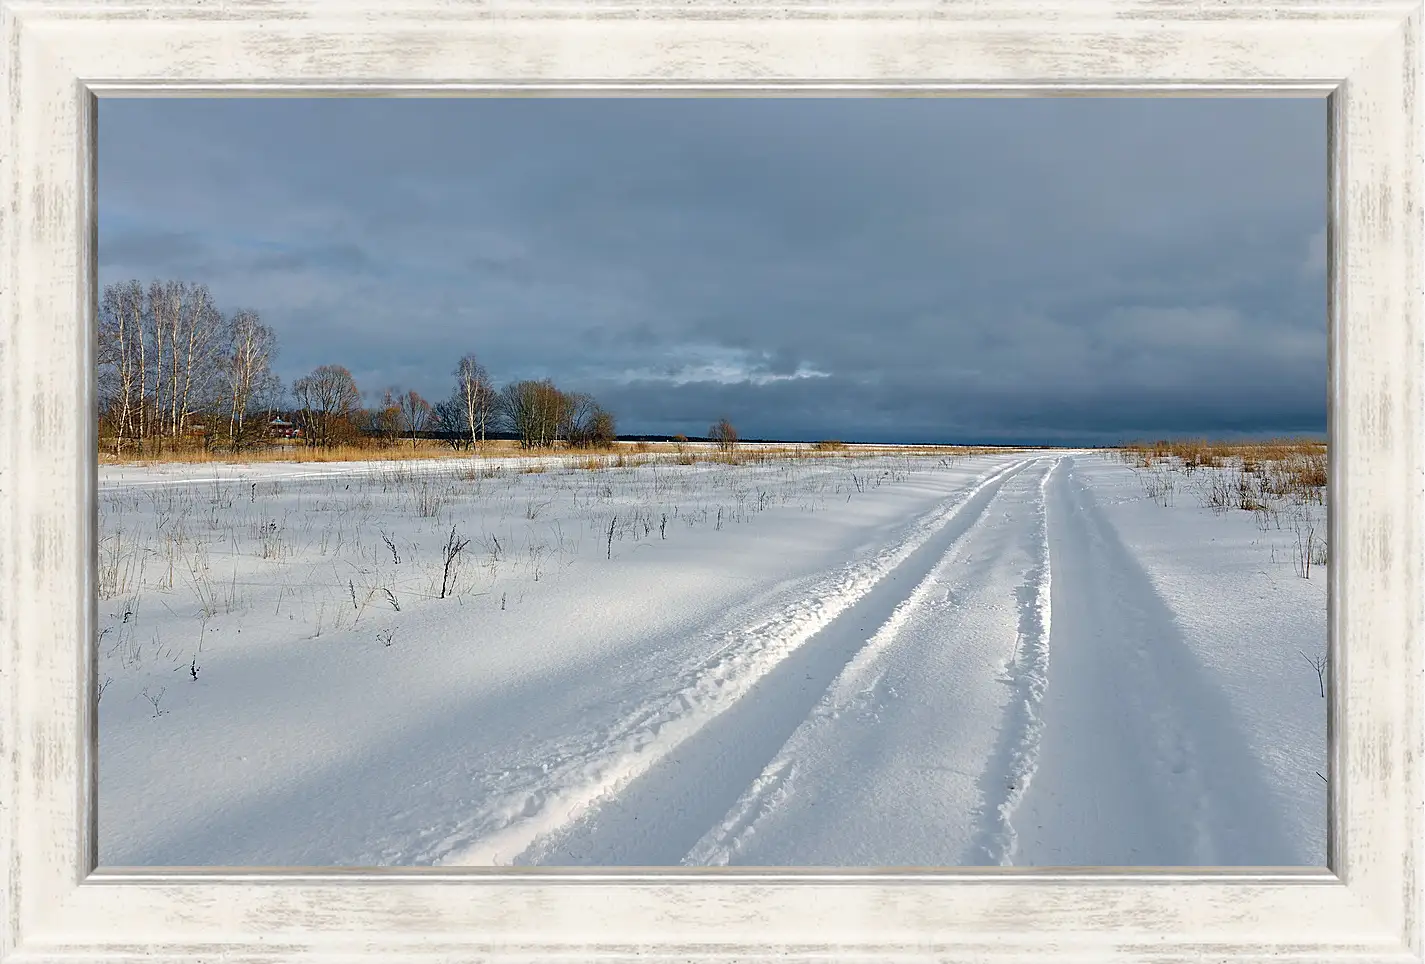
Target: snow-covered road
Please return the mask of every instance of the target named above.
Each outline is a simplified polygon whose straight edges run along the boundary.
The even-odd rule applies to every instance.
[[[292,611],[231,592],[227,611],[196,615],[175,583],[100,600],[117,643],[101,642],[101,675],[115,681],[101,701],[101,864],[808,865],[836,866],[1324,864],[1325,703],[1303,654],[1325,650],[1325,577],[1299,578],[1284,558],[1293,534],[1190,505],[1154,505],[1129,469],[1093,453],[1048,451],[978,456],[961,461],[838,458],[785,467],[648,465],[625,473],[516,474],[504,480],[452,479],[444,512],[403,522],[400,486],[340,477],[226,479],[252,498],[223,501],[208,525],[214,545],[231,543],[232,586],[254,585],[251,555],[269,556],[268,517],[347,509],[360,515],[339,529],[355,577],[332,590],[349,623],[300,634]],[[510,532],[458,598],[399,597],[407,570],[449,530]],[[130,530],[164,532],[164,508],[131,472],[109,485]],[[307,547],[282,556],[287,584],[328,579],[327,539],[314,527]],[[536,526],[559,527],[559,563],[536,551]],[[200,648],[173,643],[198,618]],[[360,602],[366,587],[392,597],[392,607]],[[218,558],[203,556],[217,586],[229,573]],[[643,529],[622,534],[635,504]],[[500,569],[520,552],[534,562]]]
[[[1046,688],[1040,711],[1039,769],[1016,818],[1020,844],[1017,862],[1034,865],[1081,864],[1088,858],[1105,865],[1288,865],[1301,860],[1301,842],[1290,839],[1268,775],[1250,753],[1245,729],[1225,694],[1204,668],[1171,611],[1154,590],[1150,577],[1126,548],[1089,487],[1070,470],[1050,490],[1050,512],[1056,523],[1049,538],[1053,585],[1052,684]],[[1262,680],[1261,698],[1271,700],[1271,680]]]

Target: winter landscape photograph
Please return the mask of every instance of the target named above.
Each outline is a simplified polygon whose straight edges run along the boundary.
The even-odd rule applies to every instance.
[[[1004,867],[1325,866],[1327,837],[1327,159],[1325,99],[499,98],[100,99],[98,108],[97,571],[98,846],[100,866]]]

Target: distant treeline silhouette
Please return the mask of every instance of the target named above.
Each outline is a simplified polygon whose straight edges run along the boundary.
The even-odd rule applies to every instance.
[[[350,370],[340,365],[323,365],[285,387],[271,368],[278,349],[276,332],[251,309],[220,312],[206,284],[156,280],[146,286],[134,280],[106,285],[100,298],[97,363],[100,436],[119,454],[145,454],[192,444],[236,450],[281,439],[322,447],[350,444],[393,445],[402,440],[440,439],[455,445],[474,445],[486,439],[513,439],[530,448],[560,444],[581,448],[610,444],[617,438],[615,417],[588,393],[562,391],[550,379],[519,380],[498,387],[474,353],[463,356],[453,370],[455,384],[448,398],[431,404],[416,391],[387,387],[374,405],[362,406],[362,395]]]

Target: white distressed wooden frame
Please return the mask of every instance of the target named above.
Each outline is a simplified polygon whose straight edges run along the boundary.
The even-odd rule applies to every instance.
[[[1422,416],[1421,20],[1421,0],[1041,0],[792,0],[788,3],[480,0],[166,0],[0,1],[0,225],[0,875],[0,961],[201,961],[694,960],[1245,960],[1422,961],[1422,644],[1425,420]],[[92,417],[95,275],[94,96],[121,93],[213,95],[248,93],[991,94],[1331,95],[1331,534],[1330,871],[1082,872],[429,871],[95,871],[95,429]]]

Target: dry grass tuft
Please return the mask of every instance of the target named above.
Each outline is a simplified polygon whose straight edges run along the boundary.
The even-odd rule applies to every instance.
[[[1287,501],[1299,504],[1324,504],[1324,491],[1328,481],[1326,444],[1318,440],[1285,438],[1251,442],[1227,442],[1198,439],[1135,443],[1121,447],[1118,454],[1132,467],[1158,474],[1177,470],[1189,477],[1205,470],[1216,470],[1205,483],[1205,504],[1217,509],[1234,508],[1251,511],[1263,511],[1274,501]]]

